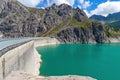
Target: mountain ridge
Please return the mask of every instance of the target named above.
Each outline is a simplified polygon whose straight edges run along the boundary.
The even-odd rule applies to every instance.
[[[24,5],[17,1],[16,0],[14,1],[11,0],[7,1],[2,0],[2,5],[0,5],[0,33],[2,33],[4,37],[33,37],[37,36],[42,37],[48,36],[46,37],[54,37],[58,39],[60,41],[64,43],[103,43],[108,42],[108,37],[106,34],[104,26],[100,22],[89,20],[85,12],[79,8],[78,7],[74,9],[70,5],[64,4],[58,5],[54,4],[51,6],[44,9],[32,8],[24,6]]]
[[[101,15],[92,15],[89,19],[95,20],[107,23],[110,23],[114,21],[120,21],[120,17],[119,19],[120,15],[120,12],[115,12],[117,13],[110,14],[109,13],[106,17]]]

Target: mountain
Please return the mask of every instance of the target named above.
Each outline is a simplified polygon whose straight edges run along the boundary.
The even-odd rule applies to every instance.
[[[39,22],[34,14],[33,14],[23,5],[15,0],[0,0],[0,5],[1,3],[0,8],[0,32],[2,32],[3,33],[5,37],[13,37],[28,36],[32,36],[36,34],[37,27],[39,26]]]
[[[84,11],[78,8],[75,8],[75,9],[70,6],[66,4],[64,4],[58,5],[54,4],[51,6],[44,9],[34,8],[27,7],[23,5],[16,0],[0,0],[0,30],[1,34],[5,37],[31,37],[36,36],[43,37],[47,36],[52,37],[56,37],[59,41],[67,43],[103,43],[107,41],[108,41],[108,35],[110,38],[110,36],[107,31],[100,22],[89,20],[87,16]],[[110,29],[109,30],[110,32]]]
[[[107,25],[111,26],[112,27],[120,28],[120,21],[114,21],[116,22],[107,23]]]
[[[106,17],[105,17],[101,15],[92,15],[90,18],[90,19],[100,21],[106,21]]]
[[[95,20],[107,23],[115,22],[116,21],[120,21],[120,12],[116,12],[118,13],[109,14],[109,15],[105,17],[101,15],[92,15],[89,19]]]
[[[90,19],[99,21],[111,27],[120,28],[120,12],[116,12],[118,13],[109,14],[109,15],[105,17],[100,15],[94,15],[90,17]]]
[[[120,21],[120,12],[116,12],[118,13],[109,14],[106,18],[107,21],[112,21],[110,22],[116,21]]]

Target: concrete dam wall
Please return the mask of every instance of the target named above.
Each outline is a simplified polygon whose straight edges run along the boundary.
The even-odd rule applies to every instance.
[[[38,56],[38,54],[35,48],[39,46],[41,46],[53,44],[57,44],[60,42],[58,41],[54,38],[38,38],[36,39],[31,39],[27,41],[20,43],[20,45],[16,45],[19,43],[6,47],[6,49],[2,49],[0,52],[3,52],[0,58],[0,80],[4,80],[12,71],[22,71],[27,72],[32,74],[37,75],[39,74],[40,60],[40,56]]]

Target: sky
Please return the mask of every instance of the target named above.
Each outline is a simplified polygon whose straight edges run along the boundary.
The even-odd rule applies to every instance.
[[[65,3],[72,6],[74,8],[78,7],[83,10],[85,11],[85,12],[88,16],[89,17],[92,15],[97,14],[95,15],[99,15],[108,16],[106,15],[111,14],[116,12],[120,12],[120,0],[17,0],[20,2],[25,5],[29,7],[40,8],[45,8],[50,6],[54,3],[57,3],[55,4],[59,5],[63,3]]]

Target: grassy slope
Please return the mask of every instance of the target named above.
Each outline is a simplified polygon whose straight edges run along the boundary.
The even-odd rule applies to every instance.
[[[120,28],[117,28],[112,26],[104,25],[104,30],[107,36],[110,37],[116,37],[120,36]]]

